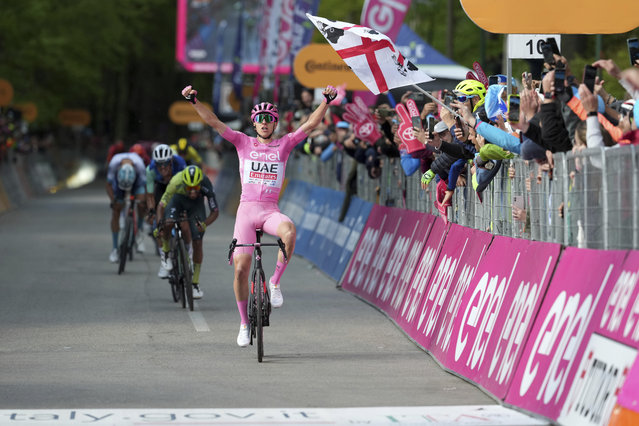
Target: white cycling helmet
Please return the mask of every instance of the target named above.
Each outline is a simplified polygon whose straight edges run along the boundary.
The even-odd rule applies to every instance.
[[[160,144],[153,150],[152,157],[156,162],[164,162],[168,161],[172,159],[173,153],[172,149],[166,144]]]
[[[127,191],[132,188],[136,178],[136,173],[134,168],[132,165],[127,163],[122,165],[118,171],[117,176],[118,187],[123,191]]]

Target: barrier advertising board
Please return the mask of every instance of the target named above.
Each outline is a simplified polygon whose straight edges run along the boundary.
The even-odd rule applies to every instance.
[[[557,263],[561,248],[559,244],[543,243],[497,236],[482,259],[469,287],[461,298],[460,309],[454,320],[450,346],[441,362],[447,367],[479,384],[501,399],[505,397],[532,325]],[[439,335],[436,344],[440,342]]]
[[[568,247],[563,252],[532,329],[507,396],[506,402],[553,419],[557,419],[573,380],[583,354],[610,294],[620,273],[626,252],[593,250]]]

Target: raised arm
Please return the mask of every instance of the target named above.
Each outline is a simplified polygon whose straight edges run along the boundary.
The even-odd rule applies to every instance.
[[[197,91],[190,85],[185,87],[182,91],[182,95],[189,101],[193,104],[193,106],[198,114],[203,120],[220,134],[223,134],[227,128],[226,124],[221,121],[215,114],[215,113],[207,108],[196,99]]]
[[[322,93],[325,98],[319,106],[312,112],[307,121],[300,126],[300,127],[307,135],[320,124],[328,108],[329,104],[337,95],[337,90],[332,86],[327,86]]]

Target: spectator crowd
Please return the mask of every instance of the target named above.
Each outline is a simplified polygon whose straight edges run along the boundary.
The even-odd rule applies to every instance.
[[[538,81],[528,73],[523,73],[520,80],[508,81],[505,75],[477,75],[462,81],[451,91],[421,92],[414,89],[404,92],[397,101],[390,93],[379,95],[374,103],[368,105],[356,95],[341,93],[331,106],[322,124],[297,146],[297,155],[315,156],[322,161],[328,161],[331,157],[347,155],[365,166],[369,179],[378,179],[381,175],[382,157],[397,158],[405,174],[421,180],[422,188],[436,183],[437,205],[442,213],[451,205],[452,195],[458,186],[471,185],[481,201],[481,194],[499,170],[503,160],[517,157],[537,165],[539,172],[553,176],[553,153],[581,150],[594,147],[609,149],[619,146],[639,143],[639,133],[636,122],[639,117],[639,104],[634,103],[639,96],[639,60],[631,67],[622,71],[612,60],[603,59],[590,64],[602,76],[584,80],[581,70],[572,70],[566,58],[555,52],[551,60],[546,57],[545,70]],[[278,132],[283,134],[296,130],[308,117],[315,101],[312,92],[304,88],[296,105],[282,112]],[[607,93],[604,77],[617,79],[626,92],[619,100]],[[518,219],[522,212],[513,207],[513,216]]]

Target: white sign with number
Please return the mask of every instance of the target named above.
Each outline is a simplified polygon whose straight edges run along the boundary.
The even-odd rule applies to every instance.
[[[561,36],[556,34],[508,34],[508,57],[511,59],[543,59],[542,44],[546,39],[551,37],[555,39],[561,52]]]

